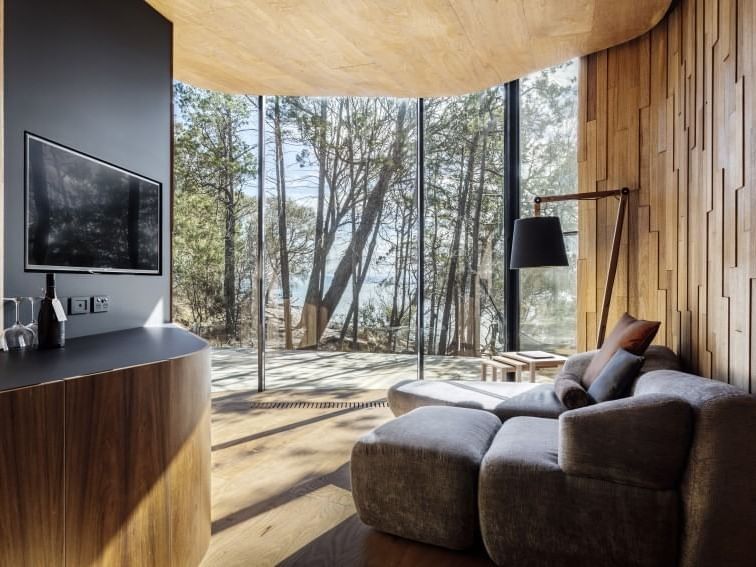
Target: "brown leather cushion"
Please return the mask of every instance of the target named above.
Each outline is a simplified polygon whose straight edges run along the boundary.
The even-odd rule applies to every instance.
[[[659,321],[648,321],[636,319],[625,312],[605,341],[599,351],[593,358],[582,377],[582,383],[585,389],[589,389],[601,371],[619,348],[639,356],[643,354],[654,339],[660,325]]]

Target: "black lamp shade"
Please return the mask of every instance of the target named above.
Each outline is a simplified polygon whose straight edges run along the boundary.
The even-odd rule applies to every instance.
[[[515,221],[511,254],[510,269],[514,269],[553,266],[569,266],[564,243],[563,235],[560,221],[558,217],[538,217],[519,219]]]

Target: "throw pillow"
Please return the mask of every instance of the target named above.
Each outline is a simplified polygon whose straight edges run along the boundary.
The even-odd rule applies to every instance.
[[[572,374],[562,372],[555,377],[554,388],[554,392],[562,404],[568,409],[577,409],[589,405],[590,400],[586,391],[580,383],[579,378]]]
[[[605,340],[599,352],[593,357],[582,378],[582,384],[587,390],[592,385],[601,371],[617,350],[621,348],[637,356],[643,355],[646,350],[653,340],[660,326],[660,322],[639,320],[625,313]]]
[[[630,392],[632,386],[639,373],[644,361],[644,357],[635,355],[620,347],[612,357],[589,388],[587,394],[592,401],[599,403],[626,397]]]

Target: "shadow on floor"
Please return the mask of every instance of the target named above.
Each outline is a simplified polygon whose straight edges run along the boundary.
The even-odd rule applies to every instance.
[[[227,516],[218,519],[212,522],[212,534],[214,535],[273,509],[282,506],[291,501],[329,485],[337,486],[345,490],[351,490],[349,474],[349,463],[345,463],[329,474],[311,477],[285,492],[273,496],[255,504],[241,509]]]
[[[456,552],[404,539],[374,530],[362,523],[356,515],[353,515],[298,550],[277,565],[284,567],[295,567],[319,565],[326,566],[391,567],[488,567],[493,565],[480,544],[478,548],[465,552]]]

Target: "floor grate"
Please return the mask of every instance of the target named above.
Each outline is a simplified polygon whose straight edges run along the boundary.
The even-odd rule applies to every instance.
[[[285,401],[251,402],[250,409],[361,409],[384,408],[389,406],[386,399],[371,401]]]

